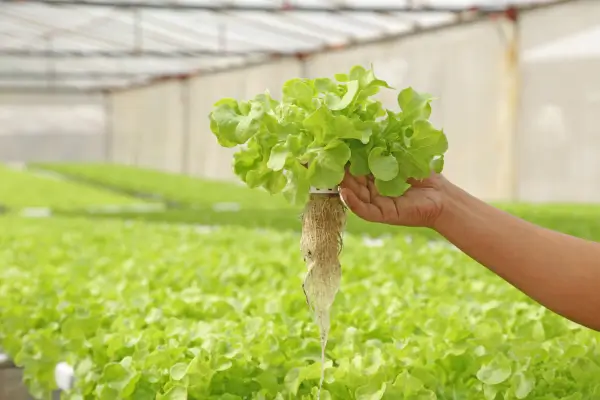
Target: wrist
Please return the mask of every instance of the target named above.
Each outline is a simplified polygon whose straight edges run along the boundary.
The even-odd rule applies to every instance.
[[[450,181],[443,179],[439,187],[440,199],[440,209],[438,214],[431,226],[431,228],[440,234],[444,235],[450,229],[458,224],[463,217],[460,216],[465,209],[468,198],[468,195],[457,186],[451,183]]]

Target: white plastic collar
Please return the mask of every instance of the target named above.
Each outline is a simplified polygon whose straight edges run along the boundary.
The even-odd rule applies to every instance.
[[[338,188],[323,189],[312,187],[311,187],[309,192],[312,194],[337,194],[338,192]]]
[[[72,367],[64,362],[60,362],[62,363],[57,364],[55,368],[55,380],[57,385],[61,390],[66,391],[70,390],[73,386],[74,382],[74,371]]]

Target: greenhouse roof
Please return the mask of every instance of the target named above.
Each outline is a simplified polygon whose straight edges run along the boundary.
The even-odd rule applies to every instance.
[[[0,0],[0,88],[53,88],[87,90],[122,87],[166,76],[185,75],[259,62],[275,55],[297,55],[411,34],[421,30],[460,23],[467,18],[505,10],[511,7],[534,7],[558,1],[556,0],[527,0],[515,1],[493,0],[294,0],[225,0],[219,1],[177,0]]]

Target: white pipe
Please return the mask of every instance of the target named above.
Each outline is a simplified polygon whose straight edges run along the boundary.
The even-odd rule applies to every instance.
[[[69,390],[73,387],[74,383],[74,371],[72,367],[64,362],[60,362],[62,363],[57,364],[55,368],[55,381],[57,385],[61,390],[65,391]]]

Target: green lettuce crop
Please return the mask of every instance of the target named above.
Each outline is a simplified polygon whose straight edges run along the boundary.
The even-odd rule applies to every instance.
[[[385,109],[381,102],[372,98],[381,88],[394,89],[386,82],[376,77],[372,68],[368,70],[360,66],[354,66],[348,74],[335,74],[335,80],[327,78],[308,79],[296,78],[289,80],[283,85],[281,101],[274,100],[267,91],[246,102],[226,97],[216,102],[209,116],[211,130],[222,147],[242,147],[234,156],[233,168],[236,174],[251,188],[263,187],[272,194],[281,193],[293,204],[306,203],[310,187],[327,188],[337,187],[343,178],[346,165],[354,176],[373,174],[379,193],[389,196],[399,196],[409,188],[408,178],[422,179],[428,177],[432,171],[442,172],[448,142],[443,130],[436,129],[429,121],[433,96],[417,92],[410,87],[400,91],[397,97],[400,111]]]

